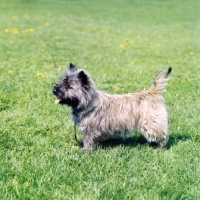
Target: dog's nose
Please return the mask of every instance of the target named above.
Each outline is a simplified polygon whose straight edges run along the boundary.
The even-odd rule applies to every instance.
[[[53,88],[53,93],[56,94],[57,93],[57,89],[55,88]]]

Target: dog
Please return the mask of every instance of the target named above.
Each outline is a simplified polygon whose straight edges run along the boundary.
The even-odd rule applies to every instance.
[[[58,103],[70,106],[72,109],[72,116],[73,120],[83,134],[83,150],[89,150],[91,149],[100,142],[110,139],[119,135],[124,135],[134,130],[141,132],[149,144],[156,143],[158,147],[163,147],[167,144],[168,138],[168,114],[162,93],[164,91],[172,69],[171,67],[162,71],[156,75],[155,79],[149,90],[135,93],[119,95],[112,95],[96,89],[90,75],[85,70],[81,69],[70,63],[69,68],[64,77],[60,80],[58,84],[53,87],[53,93],[56,97],[55,103]]]

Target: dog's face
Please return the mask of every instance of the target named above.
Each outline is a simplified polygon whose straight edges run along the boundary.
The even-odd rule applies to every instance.
[[[70,63],[69,69],[66,74],[53,89],[53,92],[56,97],[55,103],[65,104],[72,107],[73,108],[79,107],[81,103],[83,103],[84,98],[86,101],[87,97],[87,92],[89,91],[90,83],[89,77],[83,70],[77,69],[74,65]]]

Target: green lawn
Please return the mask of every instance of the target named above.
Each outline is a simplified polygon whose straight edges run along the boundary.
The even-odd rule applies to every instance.
[[[200,55],[200,0],[170,0],[166,1],[150,0],[121,0],[117,1],[111,0],[8,0],[0,0],[0,170],[0,200],[17,199],[56,199],[92,200],[101,199],[112,200],[132,199],[158,200],[200,199]],[[153,148],[144,145],[145,141],[141,135],[132,133],[126,140],[119,139],[108,142],[92,151],[84,153],[80,151],[79,145],[74,139],[74,131],[69,108],[54,104],[55,97],[52,93],[52,88],[71,62],[88,71],[91,75],[97,88],[110,93],[128,93],[148,89],[157,73],[168,66],[173,68],[171,79],[164,95],[169,113],[169,130],[170,136],[168,145],[165,149]],[[78,138],[82,141],[82,135],[78,131]]]

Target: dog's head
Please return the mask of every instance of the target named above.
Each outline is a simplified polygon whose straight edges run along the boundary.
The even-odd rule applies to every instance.
[[[91,79],[89,75],[84,70],[80,69],[79,69],[74,65],[70,63],[69,69],[68,70],[66,74],[61,78],[59,82],[53,89],[53,93],[56,97],[55,103],[65,104],[72,107],[73,108],[79,108],[87,106],[88,103],[91,99],[95,90]]]

